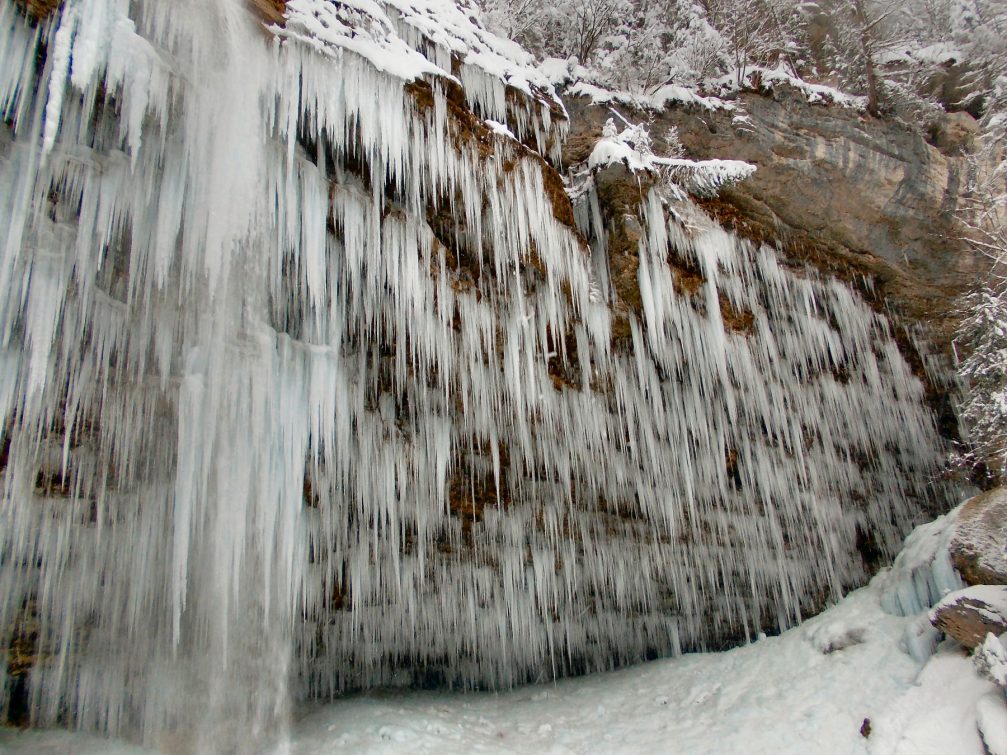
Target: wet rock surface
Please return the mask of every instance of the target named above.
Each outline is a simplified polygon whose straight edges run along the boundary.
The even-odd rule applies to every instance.
[[[976,496],[964,504],[950,546],[952,562],[963,578],[969,585],[1007,585],[1007,512],[1007,490],[999,488]]]
[[[939,629],[965,647],[972,649],[981,644],[988,634],[1000,635],[1007,630],[1007,587],[985,585],[975,586],[951,593],[944,598],[931,612],[931,622]]]
[[[950,334],[955,321],[949,303],[971,283],[984,264],[966,250],[954,221],[964,181],[965,161],[961,154],[975,133],[976,123],[967,113],[950,114],[931,136],[904,125],[835,105],[809,104],[801,93],[782,86],[768,93],[744,92],[733,103],[734,111],[671,106],[660,114],[626,112],[629,117],[647,121],[652,134],[660,137],[673,125],[689,157],[745,160],[758,166],[752,178],[727,189],[706,209],[726,226],[754,240],[774,242],[792,262],[806,262],[851,281],[866,274],[874,279],[881,297],[910,319],[930,325],[937,341]],[[564,152],[565,161],[574,163],[611,113],[608,107],[594,106],[585,98],[566,98],[571,117],[571,133]]]
[[[40,21],[46,19],[61,6],[63,0],[14,0],[14,5],[27,15],[31,20]]]

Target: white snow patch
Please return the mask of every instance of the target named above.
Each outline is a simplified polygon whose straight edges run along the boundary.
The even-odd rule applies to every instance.
[[[733,104],[717,97],[703,96],[691,89],[676,85],[665,85],[652,94],[647,95],[607,89],[584,81],[578,81],[566,91],[568,95],[590,97],[593,104],[623,104],[638,109],[663,110],[673,105],[692,106],[705,110],[723,110],[730,111],[736,109]]]
[[[1004,703],[1003,694],[989,693],[979,699],[976,706],[977,722],[982,738],[991,755],[1007,755],[1007,707]]]
[[[867,97],[849,94],[831,86],[811,83],[792,75],[781,65],[773,69],[754,66],[747,68],[742,86],[740,88],[736,74],[727,75],[707,85],[711,90],[716,92],[721,96],[726,96],[741,89],[758,88],[774,89],[779,86],[789,86],[801,92],[809,104],[833,105],[862,112],[866,110]]]
[[[993,622],[1003,622],[1007,617],[1007,586],[993,585],[976,585],[949,593],[936,605],[930,613],[930,618],[934,619],[940,610],[966,600],[971,602],[976,613]]]

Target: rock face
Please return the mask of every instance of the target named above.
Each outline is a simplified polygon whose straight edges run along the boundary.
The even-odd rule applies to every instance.
[[[970,650],[983,643],[987,634],[1000,635],[1007,631],[1007,587],[986,585],[969,587],[949,594],[931,611],[931,622],[938,628]]]
[[[284,21],[284,12],[287,0],[247,0],[252,9],[268,24],[282,24]]]
[[[1007,585],[1007,488],[997,488],[974,497],[963,505],[950,544],[952,562],[963,578],[969,585]]]
[[[673,104],[661,113],[626,112],[629,118],[644,121],[657,141],[673,126],[689,157],[745,160],[758,168],[751,178],[700,204],[724,226],[757,243],[771,243],[785,263],[798,268],[808,265],[835,276],[860,292],[877,310],[896,315],[896,334],[900,349],[926,387],[926,400],[936,416],[941,435],[954,443],[961,439],[953,404],[954,386],[950,345],[959,320],[954,301],[986,273],[989,264],[967,247],[955,222],[967,167],[962,152],[969,147],[977,126],[968,113],[950,113],[931,135],[836,104],[811,104],[803,92],[781,84],[772,89],[742,93],[725,110]],[[564,164],[580,162],[611,112],[583,97],[567,97],[572,130],[564,148]]]
[[[14,0],[14,5],[27,15],[31,19],[35,21],[40,21],[44,20],[58,9],[62,3],[62,0]]]
[[[907,127],[836,105],[810,104],[803,93],[782,85],[771,91],[742,93],[729,111],[671,105],[665,112],[645,116],[655,137],[674,125],[689,157],[740,159],[756,164],[754,177],[724,192],[707,206],[718,219],[747,237],[775,242],[792,261],[807,261],[851,281],[860,273],[874,277],[881,295],[910,319],[931,324],[938,339],[947,335],[953,323],[948,302],[974,280],[983,263],[963,248],[954,221],[965,169],[961,152],[976,129],[971,116],[963,113],[949,115],[936,140],[944,152]],[[567,100],[573,126],[565,158],[571,161],[581,160],[580,151],[611,113],[581,98]]]

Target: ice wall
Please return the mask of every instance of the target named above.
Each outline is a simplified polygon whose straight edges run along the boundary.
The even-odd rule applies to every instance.
[[[0,423],[3,435],[0,551],[0,645],[8,649],[5,704],[26,693],[31,720],[129,735],[169,749],[240,750],[282,733],[290,700],[380,684],[425,683],[499,687],[703,646],[792,623],[827,594],[865,578],[856,532],[890,555],[936,489],[929,483],[941,450],[918,383],[899,354],[888,323],[839,283],[782,268],[773,255],[664,205],[656,192],[640,192],[639,288],[644,309],[630,318],[630,339],[613,346],[607,248],[592,231],[605,225],[584,201],[582,234],[547,162],[562,138],[561,108],[518,51],[474,27],[466,8],[444,1],[366,4],[290,0],[286,28],[258,28],[239,0],[68,0],[48,23],[33,27],[8,0],[0,0]],[[686,293],[674,280],[673,256],[698,267],[700,287]],[[724,299],[752,317],[745,333],[724,326]]]

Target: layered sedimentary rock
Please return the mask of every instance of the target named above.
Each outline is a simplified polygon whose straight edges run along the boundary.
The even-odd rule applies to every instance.
[[[974,497],[963,504],[949,548],[952,562],[967,584],[974,585],[1007,585],[1007,490],[998,488]]]
[[[776,245],[789,260],[811,263],[849,281],[859,275],[871,275],[889,306],[910,319],[932,326],[935,342],[946,344],[954,327],[953,298],[971,286],[988,264],[965,246],[957,216],[967,179],[966,155],[978,126],[968,113],[949,114],[928,139],[917,127],[868,115],[855,107],[820,96],[809,102],[808,92],[777,82],[758,91],[745,91],[720,106],[676,103],[648,117],[653,133],[661,135],[672,125],[690,156],[741,159],[759,167],[752,179],[725,191],[708,208],[718,219],[744,236]],[[592,105],[586,97],[568,98],[573,126],[566,157],[576,162],[610,115],[608,108]]]
[[[564,108],[519,49],[480,30],[471,8],[434,0],[366,6],[292,0],[267,34],[244,2],[69,0],[48,20],[27,22],[19,4],[3,0],[0,14],[0,425],[3,429],[0,627],[8,653],[6,697],[36,723],[59,722],[188,746],[229,747],[276,730],[292,698],[323,697],[350,688],[405,682],[498,687],[719,644],[788,625],[865,576],[948,491],[933,479],[942,451],[922,385],[901,355],[890,323],[843,281],[781,264],[776,252],[722,230],[684,196],[648,176],[588,173],[572,205],[556,167],[566,126]]]
[[[965,647],[971,650],[982,644],[989,633],[995,637],[1007,633],[1007,587],[999,585],[978,585],[950,593],[938,603],[930,613],[930,618],[933,625]]]

